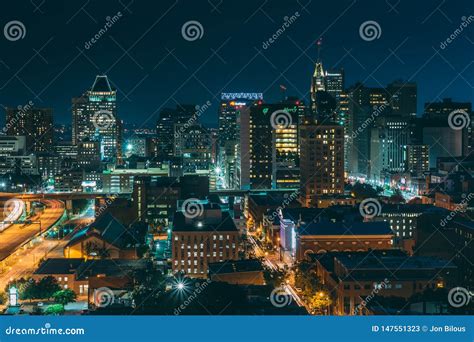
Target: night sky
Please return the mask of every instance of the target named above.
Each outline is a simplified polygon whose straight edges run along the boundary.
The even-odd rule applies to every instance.
[[[223,91],[263,92],[267,102],[281,99],[280,85],[287,86],[287,94],[307,98],[316,55],[315,41],[323,36],[321,56],[325,68],[344,67],[347,87],[359,80],[370,86],[383,86],[396,79],[412,80],[418,83],[418,112],[422,110],[424,102],[450,97],[461,101],[473,101],[474,69],[474,20],[444,50],[439,47],[462,23],[462,18],[474,14],[472,1],[382,1],[270,1],[260,0],[140,1],[136,0],[104,1],[70,1],[28,0],[3,3],[0,25],[2,29],[10,21],[17,20],[23,23],[26,30],[25,38],[14,41],[7,40],[4,34],[0,35],[0,103],[5,106],[23,105],[32,100],[36,106],[53,107],[56,123],[71,123],[70,99],[81,94],[92,85],[95,75],[106,73],[118,91],[119,117],[126,121],[150,126],[154,124],[162,107],[173,107],[178,103],[204,104],[209,100],[213,104],[201,119],[204,123],[216,124],[219,94]],[[370,41],[363,40],[359,34],[359,25],[369,20],[377,21],[381,28],[380,38]],[[203,37],[194,41],[184,40],[181,31],[183,24],[191,20],[199,21],[203,28]],[[113,17],[119,10],[123,16],[87,50],[84,45],[105,25],[107,16]],[[261,46],[283,25],[285,16],[290,17],[296,13],[300,14],[278,39],[266,49]]]

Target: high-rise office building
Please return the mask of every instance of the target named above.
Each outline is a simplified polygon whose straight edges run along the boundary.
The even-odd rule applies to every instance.
[[[300,144],[300,156],[301,182],[300,187],[301,191],[300,196],[300,201],[305,207],[317,207],[317,197],[324,195],[331,195],[342,194],[344,190],[344,130],[342,126],[334,125],[323,125],[312,122],[308,122],[300,126],[299,130]]]
[[[211,156],[212,144],[211,137],[207,129],[198,123],[190,124],[184,123],[186,124],[175,124],[174,145],[174,156],[180,158],[182,162],[182,170],[183,174],[194,173],[209,173],[211,166]]]
[[[175,129],[177,124],[186,124],[186,126],[191,125],[197,121],[197,115],[196,117],[197,107],[194,105],[177,105],[176,108],[164,108],[161,112],[156,124],[156,136],[154,157],[160,162],[166,162],[174,160]],[[183,132],[177,132],[181,134]]]
[[[424,115],[427,119],[434,120],[434,119],[446,121],[450,113],[456,110],[460,110],[470,114],[472,113],[472,104],[469,102],[455,102],[450,98],[446,98],[439,102],[425,103],[424,110]]]
[[[299,162],[298,128],[298,123],[293,123],[285,127],[277,128],[273,130],[272,152],[272,188],[276,189],[285,188],[291,188],[295,189],[299,188],[300,175]]]
[[[167,108],[161,111],[159,118],[156,125],[156,148],[155,157],[160,161],[167,161],[173,159],[174,131],[174,110]]]
[[[26,137],[26,154],[34,152],[47,152],[53,150],[53,114],[51,108],[30,108],[26,109],[18,108],[6,108],[6,122],[7,134],[13,136],[22,136]]]
[[[473,153],[474,149],[474,118],[472,110],[472,104],[469,102],[454,102],[451,98],[446,98],[439,102],[425,103],[424,114],[424,119],[426,120],[426,124],[433,125],[435,121],[438,126],[458,125],[460,123],[466,125],[460,128],[462,132],[463,155],[469,155]],[[453,117],[451,118],[451,122],[448,122],[450,113],[453,113]],[[460,122],[456,122],[457,119]]]
[[[305,111],[301,101],[290,99],[277,104],[272,104],[256,103],[250,108],[249,125],[249,135],[248,139],[249,143],[250,188],[255,189],[263,189],[293,187],[298,184],[299,163],[298,152],[298,121]],[[241,141],[242,145],[246,143]]]
[[[336,110],[336,123],[340,125],[344,128],[344,170],[347,175],[349,174],[349,165],[350,155],[352,151],[353,141],[352,137],[353,127],[353,118],[351,114],[350,107],[350,101],[348,93],[344,91],[339,96],[339,100],[338,107]]]
[[[310,107],[314,114],[319,114],[319,118],[330,118],[334,121],[334,117],[327,111],[331,110],[334,111],[339,102],[341,93],[344,91],[344,70],[332,71],[324,70],[321,60],[318,59],[315,65],[315,69],[311,81],[310,95],[311,99]],[[331,97],[334,101],[330,101]],[[329,98],[325,95],[331,96]]]
[[[240,138],[239,133],[238,119],[241,111],[245,108],[252,105],[255,101],[259,101],[263,100],[263,93],[222,93],[220,106],[218,110],[218,137],[217,162],[222,171],[225,182],[224,186],[229,187],[234,187],[236,160],[236,153]]]
[[[336,100],[336,104],[339,104],[341,95],[345,88],[344,80],[345,82],[344,74],[344,70],[342,69],[338,71],[326,71],[324,80],[325,84],[325,91],[329,94]]]
[[[107,76],[97,76],[90,90],[78,98],[73,98],[72,103],[73,122],[72,125],[73,143],[77,145],[81,141],[87,138],[93,140],[99,141],[100,147],[101,159],[104,161],[116,162],[120,163],[122,158],[122,124],[117,115],[116,92],[111,86]]]
[[[349,114],[352,121],[351,144],[352,149],[350,154],[351,158],[348,164],[348,172],[357,174],[368,175],[370,162],[370,143],[371,129],[374,125],[376,119],[390,113],[390,108],[388,105],[388,96],[384,88],[367,88],[363,84],[357,83],[348,90],[349,97],[348,101],[349,105]]]
[[[379,179],[382,172],[395,172],[400,173],[406,171],[406,157],[404,151],[405,146],[409,144],[409,118],[405,116],[397,116],[392,115],[377,118],[376,123],[371,130],[370,161],[370,178]]]
[[[312,76],[311,83],[310,93],[311,101],[310,106],[311,110],[315,113],[317,110],[317,93],[321,91],[325,91],[326,90],[325,86],[325,82],[324,78],[325,74],[321,60],[320,62],[319,58],[315,65],[315,69]]]
[[[425,172],[429,171],[429,145],[416,145],[410,144],[405,147],[406,161],[406,165],[408,173],[409,172],[416,177],[421,177]]]
[[[389,104],[392,109],[393,114],[398,115],[410,117],[416,117],[417,111],[417,84],[413,82],[395,81],[388,85],[386,89],[389,96]]]
[[[87,139],[85,139],[77,144],[77,163],[79,168],[87,170],[97,170],[100,166],[101,157],[100,150],[100,144],[98,141],[94,141]]]

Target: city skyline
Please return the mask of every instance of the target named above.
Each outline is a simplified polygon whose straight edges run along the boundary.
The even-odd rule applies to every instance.
[[[287,94],[302,98],[309,103],[310,74],[318,57],[316,42],[322,37],[321,58],[325,69],[345,68],[346,88],[362,80],[366,86],[383,86],[398,79],[414,81],[418,84],[417,113],[421,114],[425,103],[452,97],[455,101],[472,101],[472,89],[469,85],[472,68],[467,54],[455,53],[472,46],[469,28],[447,46],[445,40],[469,17],[463,11],[469,7],[428,6],[416,4],[420,11],[413,10],[413,5],[402,1],[395,6],[388,3],[378,4],[369,9],[360,5],[365,2],[348,1],[336,4],[297,3],[272,5],[243,3],[238,6],[225,3],[214,9],[210,3],[197,9],[178,2],[163,3],[156,11],[162,14],[153,20],[144,8],[135,4],[117,3],[109,7],[94,2],[71,12],[71,17],[63,23],[58,20],[60,8],[45,4],[38,9],[32,7],[23,11],[25,32],[24,38],[16,41],[0,40],[0,46],[23,56],[33,55],[29,59],[2,57],[3,71],[0,76],[3,83],[0,101],[4,106],[13,107],[33,101],[37,107],[52,107],[56,123],[71,123],[71,98],[79,96],[89,88],[96,74],[107,74],[117,91],[119,116],[126,122],[154,125],[161,109],[181,104],[211,102],[212,106],[201,118],[204,123],[215,126],[220,92],[263,92],[266,102],[275,102],[282,97],[280,85],[285,86]],[[193,41],[185,40],[180,31],[188,16],[202,25],[202,37]],[[359,36],[360,24],[375,19],[380,25],[380,37],[369,42]],[[272,44],[268,41],[286,21],[289,26]],[[111,25],[93,44],[91,40],[107,22]],[[26,46],[31,38],[42,43],[29,52]],[[161,43],[155,49],[149,41],[155,39]],[[80,30],[80,23],[85,24],[90,32]],[[51,25],[62,26],[64,30],[53,30]],[[382,20],[376,20],[380,13],[387,13]],[[217,24],[229,29],[214,30]],[[319,19],[314,26],[312,15]],[[43,26],[36,27],[42,18]],[[433,76],[440,81],[432,83]],[[143,41],[136,41],[143,35]]]
[[[318,2],[314,0],[239,2],[208,0],[189,2],[168,0],[147,4],[117,0],[106,2],[84,0],[80,7],[55,1],[12,5],[0,41],[0,101],[6,114],[0,138],[0,232],[0,314],[15,316],[233,315],[242,316],[310,316],[372,316],[410,316],[410,325],[416,316],[465,316],[474,314],[474,136],[472,34],[474,23],[467,1],[451,7],[445,4],[410,3],[406,0]],[[371,332],[435,333],[437,328],[414,324],[407,330],[398,325],[372,325]],[[467,333],[466,326],[444,326],[445,333]]]

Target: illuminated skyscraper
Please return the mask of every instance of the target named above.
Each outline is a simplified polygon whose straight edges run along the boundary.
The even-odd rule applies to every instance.
[[[378,180],[383,172],[400,173],[406,171],[406,156],[404,152],[406,146],[409,142],[409,125],[408,118],[404,116],[398,116],[391,115],[377,118],[376,123],[371,130],[370,161],[370,177]]]
[[[33,152],[43,152],[52,151],[53,147],[53,116],[51,108],[6,108],[6,122],[7,134],[13,136],[26,136],[26,149],[25,154],[29,154]]]
[[[218,149],[217,153],[218,155],[217,162],[222,171],[226,187],[232,187],[236,186],[234,179],[235,179],[237,151],[240,140],[239,126],[238,122],[241,111],[248,107],[254,102],[263,99],[262,93],[222,93],[220,106],[218,110]]]
[[[322,125],[310,122],[300,126],[300,151],[301,187],[300,200],[305,207],[317,207],[317,197],[324,195],[331,195],[342,194],[344,190],[344,131],[342,126],[334,125]]]
[[[391,107],[394,114],[413,118],[416,117],[417,111],[417,83],[411,82],[395,81],[388,85],[386,89],[389,96],[389,103]]]
[[[73,98],[72,102],[73,106],[72,110],[73,116],[72,130],[73,134],[72,140],[75,145],[87,138],[91,140],[99,141],[101,157],[102,161],[117,162],[121,162],[122,156],[122,125],[117,116],[116,95],[116,90],[112,89],[107,76],[97,76],[90,90],[78,98]]]
[[[272,104],[256,103],[250,108],[249,127],[249,145],[250,189],[287,188],[292,188],[298,184],[299,167],[297,134],[298,130],[298,121],[304,112],[304,107],[300,100],[294,101],[284,101],[278,104]],[[245,146],[245,141],[241,143]]]
[[[174,156],[181,158],[182,164],[182,174],[199,173],[205,174],[210,172],[211,164],[211,152],[212,146],[211,137],[207,129],[198,123],[192,124],[183,123],[185,124],[175,124],[174,145]]]
[[[319,60],[316,63],[314,72],[312,77],[311,84],[310,94],[311,96],[311,110],[315,113],[317,110],[317,92],[326,90],[324,78],[324,72],[322,64]]]

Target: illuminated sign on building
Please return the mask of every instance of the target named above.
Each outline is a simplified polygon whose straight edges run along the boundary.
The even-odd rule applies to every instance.
[[[263,93],[222,93],[221,95],[221,99],[224,100],[247,99],[250,100],[263,100]]]

